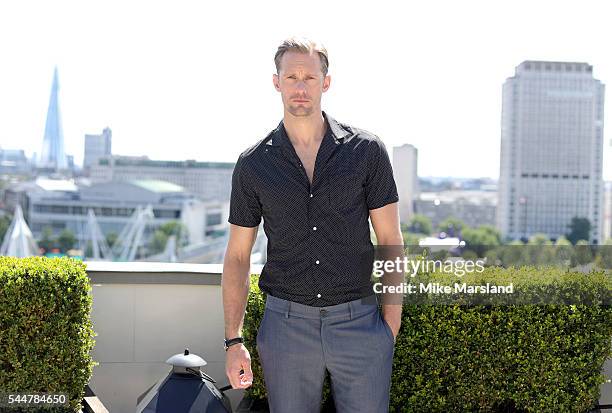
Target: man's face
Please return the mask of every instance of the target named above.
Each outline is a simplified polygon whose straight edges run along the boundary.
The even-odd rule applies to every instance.
[[[318,53],[309,54],[292,51],[288,51],[283,56],[280,63],[279,73],[273,75],[274,86],[281,94],[284,107],[288,112],[297,117],[304,117],[321,111],[321,97],[323,92],[326,92],[330,84],[330,76],[323,76],[320,59]]]

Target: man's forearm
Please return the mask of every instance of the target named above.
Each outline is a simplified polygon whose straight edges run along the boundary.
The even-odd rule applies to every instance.
[[[403,293],[397,292],[404,281],[404,273],[402,269],[394,265],[392,270],[389,271],[385,270],[381,281],[385,288],[385,292],[381,294],[383,305],[383,311],[396,307],[401,315],[403,299]],[[381,244],[377,246],[380,257],[386,262],[402,262],[405,256],[403,241],[400,236],[382,240]],[[389,292],[389,287],[394,287],[393,292]]]
[[[222,282],[222,290],[225,326],[225,338],[232,338],[239,335],[242,327],[248,296],[249,290],[249,278],[250,262],[235,258],[226,258],[223,269]]]
[[[385,270],[384,274],[381,281],[386,291],[391,287],[395,287],[394,292],[383,292],[381,295],[383,316],[390,325],[394,334],[398,334],[401,322],[403,294],[397,292],[399,287],[404,280],[404,273],[398,267],[390,271]],[[403,240],[399,231],[398,233],[388,237],[383,237],[379,240],[378,249],[379,257],[386,261],[396,262],[396,260],[402,261],[404,257],[404,253]]]

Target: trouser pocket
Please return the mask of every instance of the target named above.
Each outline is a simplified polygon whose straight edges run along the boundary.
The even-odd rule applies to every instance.
[[[394,339],[392,330],[391,328],[384,318],[383,314],[381,310],[378,310],[378,312],[386,334],[392,343],[395,343],[395,339]]]

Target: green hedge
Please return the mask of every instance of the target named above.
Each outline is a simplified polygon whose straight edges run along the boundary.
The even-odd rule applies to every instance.
[[[91,377],[94,366],[98,364],[91,359],[90,353],[95,342],[90,315],[92,303],[91,288],[84,263],[70,258],[58,258],[32,257],[26,258],[0,257],[0,393],[30,392],[65,393],[69,399],[70,408],[51,408],[39,411],[76,412],[80,410],[85,388]]]
[[[604,362],[612,356],[612,309],[608,304],[592,303],[588,305],[575,304],[515,305],[404,304],[401,329],[396,341],[392,381],[390,412],[585,412],[596,404],[599,397],[599,387],[605,380],[602,370]],[[560,294],[559,303],[568,296],[598,298],[609,304],[611,289],[610,276],[603,273],[570,273],[557,269],[547,269],[545,276],[536,277],[534,272],[544,273],[531,267],[509,268],[490,267],[476,277],[481,281],[514,281],[523,297],[536,297],[543,294]],[[256,332],[263,314],[265,298],[257,287],[258,277],[253,275],[243,333],[251,355],[255,381],[246,393],[257,400],[266,397],[263,377],[255,345]],[[432,274],[438,283],[442,278]]]

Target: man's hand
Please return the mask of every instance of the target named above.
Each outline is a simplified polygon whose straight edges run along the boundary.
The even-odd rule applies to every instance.
[[[402,234],[400,229],[398,203],[391,203],[379,208],[370,210],[370,218],[376,235],[378,252],[383,260],[391,260],[402,259],[404,256],[404,247]],[[383,317],[391,329],[395,341],[400,329],[403,298],[403,294],[386,292],[381,295]],[[382,278],[383,285],[388,286],[400,286],[404,279],[404,272],[398,268],[393,271],[386,271]]]
[[[387,322],[392,331],[394,339],[395,340],[399,332],[401,326],[402,312],[402,306],[395,304],[390,304],[388,305],[383,305],[382,311],[384,320]]]
[[[384,317],[385,320],[391,329],[393,334],[393,338],[396,339],[400,329],[401,325],[401,313],[400,316],[388,316]]]
[[[239,343],[231,346],[227,349],[226,356],[226,374],[233,389],[244,389],[249,387],[252,385],[253,375],[251,368],[251,360],[249,352],[243,344]]]

